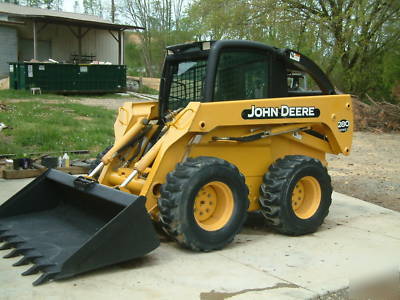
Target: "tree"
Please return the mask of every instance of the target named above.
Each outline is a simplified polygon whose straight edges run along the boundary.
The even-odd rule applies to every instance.
[[[33,7],[50,9],[54,9],[61,10],[63,5],[63,0],[0,0],[0,2],[10,3],[19,5],[23,5]]]
[[[340,64],[340,68],[350,80],[347,87],[350,90],[362,90],[361,87],[364,83],[353,79],[351,73],[354,70],[360,71],[360,67],[368,66],[369,62],[373,61],[375,57],[378,57],[400,37],[400,31],[394,32],[385,31],[386,27],[400,18],[400,3],[396,0],[361,0],[357,1],[353,0],[330,1],[314,0],[301,1],[289,0],[281,0],[280,3],[282,8],[287,10],[294,19],[297,15],[298,20],[307,21],[324,29],[325,35],[324,45],[329,52],[329,60],[326,66],[326,70],[328,74],[332,73],[337,64]]]
[[[62,10],[63,2],[62,0],[42,0],[40,6],[40,7],[50,9]]]
[[[102,2],[101,0],[83,0],[83,9],[85,14],[95,15],[101,17],[103,17],[103,12],[104,14]]]
[[[377,94],[383,79],[381,74],[384,54],[391,52],[394,47],[399,44],[400,32],[400,2],[396,0],[233,0],[228,2],[221,0],[197,0],[191,6],[189,12],[191,19],[196,20],[194,26],[197,30],[197,37],[251,39],[270,43],[277,46],[293,48],[302,52],[316,60],[344,91],[363,94],[372,89]]]
[[[1,2],[8,3],[17,4],[18,5],[19,4],[19,0],[3,0],[5,1],[0,1]]]
[[[78,1],[76,0],[75,0],[73,8],[73,10],[75,13],[79,13],[80,11],[80,6]]]
[[[135,25],[147,28],[139,34],[140,42],[141,56],[146,72],[145,76],[153,77],[160,74],[164,55],[164,48],[168,45],[182,42],[193,39],[190,31],[186,30],[182,8],[183,0],[125,0],[125,6],[124,16],[130,20]]]
[[[389,51],[383,55],[382,72],[383,85],[385,88],[384,93],[382,96],[392,102],[396,102],[400,103],[400,44],[393,48],[393,51]]]

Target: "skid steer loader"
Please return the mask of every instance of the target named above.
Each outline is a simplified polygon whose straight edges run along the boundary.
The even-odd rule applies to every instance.
[[[160,223],[165,232],[183,246],[196,251],[209,251],[220,249],[229,244],[241,229],[249,211],[261,211],[272,228],[286,235],[302,235],[316,231],[328,214],[332,191],[330,178],[327,172],[325,153],[349,155],[352,139],[353,121],[351,95],[337,95],[331,82],[316,64],[296,51],[271,47],[257,42],[222,40],[210,42],[198,42],[168,47],[160,87],[159,101],[149,102],[126,103],[120,108],[115,125],[115,143],[102,158],[98,166],[87,176],[76,177],[51,169],[32,182],[0,206],[0,237],[3,242],[1,249],[14,248],[6,257],[22,256],[15,265],[33,264],[23,275],[43,273],[33,284],[70,277],[91,270],[142,256],[158,247],[159,241],[152,222]],[[304,84],[312,79],[313,83]]]

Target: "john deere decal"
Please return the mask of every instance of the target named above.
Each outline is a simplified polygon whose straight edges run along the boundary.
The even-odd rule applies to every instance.
[[[292,118],[304,118],[319,117],[320,113],[319,109],[312,106],[291,106],[283,105],[279,107],[257,107],[254,105],[252,105],[251,109],[246,109],[242,111],[242,119],[269,119]]]

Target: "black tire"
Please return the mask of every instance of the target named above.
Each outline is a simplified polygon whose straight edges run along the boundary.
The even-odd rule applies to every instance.
[[[160,210],[160,217],[162,225],[168,234],[182,245],[187,248],[197,251],[210,251],[220,249],[231,242],[235,236],[241,229],[245,221],[249,204],[248,196],[249,190],[245,183],[244,177],[235,166],[224,160],[213,157],[199,157],[195,158],[189,158],[182,163],[177,164],[176,169],[168,174],[166,182],[161,189],[161,196],[158,201],[158,206]],[[196,213],[194,209],[195,201],[200,194],[199,190],[215,183],[224,185],[230,190],[231,212],[226,221],[219,229],[213,230],[204,229],[195,216]],[[216,203],[222,199],[217,197]]]
[[[271,227],[281,233],[296,236],[305,234],[315,232],[322,223],[328,214],[331,203],[331,198],[332,190],[330,177],[326,169],[319,160],[305,156],[296,155],[294,156],[286,156],[282,159],[278,159],[275,163],[270,166],[269,171],[265,174],[263,182],[260,188],[260,203],[262,208],[262,212]],[[309,181],[319,185],[320,193],[314,193],[315,197],[312,199],[319,199],[319,203],[314,201],[314,206],[309,206],[309,211],[312,215],[304,217],[299,217],[300,213],[295,211],[296,198],[293,193],[294,189],[299,190],[298,183],[305,179],[306,177]],[[306,188],[303,188],[303,193],[307,194]],[[294,197],[293,203],[291,198]]]
[[[90,165],[88,173],[89,174],[99,165],[103,156],[111,149],[113,145],[111,145],[107,147],[101,152],[97,155],[95,160],[90,163]]]

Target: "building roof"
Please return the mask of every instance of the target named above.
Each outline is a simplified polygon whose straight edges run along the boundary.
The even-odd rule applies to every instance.
[[[93,15],[74,13],[44,9],[5,3],[0,3],[0,14],[5,14],[12,17],[20,19],[29,19],[49,23],[56,23],[70,25],[79,25],[87,27],[92,27],[102,29],[114,30],[137,29],[145,29],[142,27],[113,23]]]

